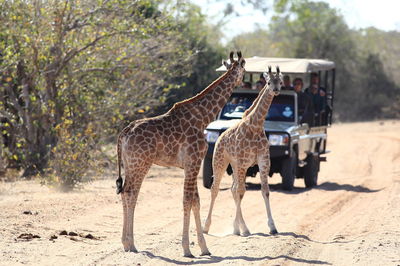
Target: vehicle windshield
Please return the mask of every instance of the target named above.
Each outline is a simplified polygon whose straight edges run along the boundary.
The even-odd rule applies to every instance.
[[[271,105],[268,113],[266,119],[268,121],[278,121],[293,122],[295,121],[294,102],[294,97],[291,95],[284,95],[280,94],[282,95],[275,96]],[[220,119],[226,119],[224,120],[235,119],[241,119],[244,113],[251,105],[257,96],[256,94],[247,94],[245,95],[233,95],[228,102],[221,111],[221,115]]]

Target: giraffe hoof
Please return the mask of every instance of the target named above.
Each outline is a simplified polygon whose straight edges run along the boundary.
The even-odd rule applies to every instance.
[[[238,230],[234,230],[233,235],[241,236],[240,235],[240,231]]]
[[[191,258],[196,258],[190,253],[186,254],[184,254],[184,257]]]
[[[200,256],[211,256],[211,253],[207,250],[206,252],[202,252]]]
[[[248,231],[246,231],[242,233],[241,236],[246,237],[250,235],[250,232]]]
[[[124,248],[125,252],[129,252],[138,253],[138,250],[134,247],[130,247],[132,248]]]
[[[270,234],[274,235],[278,233],[279,232],[275,229],[272,229],[270,232]]]

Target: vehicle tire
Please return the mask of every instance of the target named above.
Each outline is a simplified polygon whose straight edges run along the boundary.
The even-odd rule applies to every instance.
[[[307,164],[304,167],[304,179],[305,185],[307,188],[311,188],[317,185],[318,176],[319,168],[319,156],[314,156],[310,154],[306,159]]]
[[[212,185],[213,181],[213,176],[212,163],[212,159],[205,157],[203,163],[202,175],[203,177],[203,186],[206,188],[210,189]]]
[[[296,172],[297,156],[297,154],[293,151],[291,156],[287,157],[282,161],[282,165],[280,173],[282,178],[282,186],[283,190],[291,191],[293,189]]]

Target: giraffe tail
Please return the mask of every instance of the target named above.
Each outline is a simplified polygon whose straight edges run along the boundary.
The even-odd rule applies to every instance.
[[[123,191],[123,180],[121,176],[121,143],[122,133],[121,133],[118,138],[117,145],[117,154],[118,172],[118,177],[116,181],[116,193],[119,194]]]
[[[121,147],[122,137],[126,135],[125,134],[130,128],[130,126],[126,126],[128,127],[124,128],[118,137],[117,144],[117,154],[118,172],[118,177],[116,181],[116,193],[119,194],[122,192],[123,192],[123,179],[121,176]]]

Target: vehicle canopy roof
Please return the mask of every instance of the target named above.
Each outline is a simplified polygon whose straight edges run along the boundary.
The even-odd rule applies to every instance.
[[[246,72],[253,73],[261,73],[267,71],[269,65],[274,69],[278,65],[282,73],[307,73],[321,71],[330,70],[335,68],[335,63],[331,61],[319,59],[293,58],[285,58],[263,57],[259,57],[255,56],[250,58],[245,58],[246,62],[245,66]],[[215,70],[217,71],[226,71],[226,67],[223,65]]]

